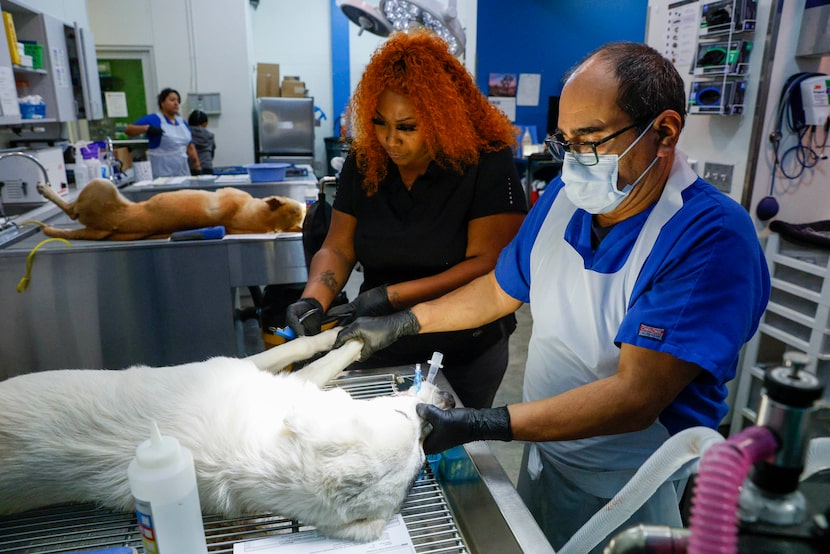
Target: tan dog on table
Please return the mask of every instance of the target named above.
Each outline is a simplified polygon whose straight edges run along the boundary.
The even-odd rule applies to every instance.
[[[228,234],[301,231],[306,206],[288,197],[274,196],[261,199],[235,188],[222,188],[216,191],[194,190],[179,190],[160,193],[143,202],[133,202],[124,197],[110,181],[98,178],[91,181],[85,186],[74,202],[68,203],[50,188],[42,184],[37,185],[38,192],[59,207],[72,219],[84,225],[82,229],[62,229],[44,225],[43,232],[52,237],[85,240],[133,240],[151,238],[166,238],[174,232],[222,225]]]
[[[354,399],[342,388],[320,389],[359,356],[363,342],[353,340],[294,373],[280,373],[284,366],[331,349],[340,328],[309,337],[302,337],[244,359],[218,357],[199,362],[160,368],[137,366],[124,370],[60,370],[29,373],[0,382],[0,516],[65,502],[95,502],[109,508],[126,511],[134,506],[126,471],[138,445],[149,437],[151,421],[156,421],[162,434],[175,437],[193,453],[202,512],[232,516],[272,513],[301,520],[332,537],[364,541],[377,538],[404,499],[424,462],[422,443],[427,428],[415,410],[418,402],[429,402],[443,409],[455,405],[452,395],[425,381],[419,391],[364,400]]]

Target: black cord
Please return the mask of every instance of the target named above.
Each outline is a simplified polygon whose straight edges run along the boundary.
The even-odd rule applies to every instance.
[[[815,167],[821,159],[826,159],[826,156],[820,155],[813,149],[815,133],[815,126],[793,121],[792,98],[793,91],[800,87],[802,81],[807,78],[823,75],[819,73],[800,73],[790,77],[784,87],[779,103],[776,128],[770,135],[770,140],[773,144],[774,161],[771,179],[769,195],[774,196],[775,187],[776,169],[780,169],[783,177],[790,180],[795,180],[801,177],[805,170]],[[780,148],[783,137],[782,130],[786,113],[787,129],[798,137],[798,143],[781,153]],[[828,128],[830,124],[830,117],[824,124],[825,134],[821,149],[822,154],[827,142]],[[792,157],[796,160],[791,164],[795,169],[795,173],[788,173],[787,168]],[[803,140],[808,133],[811,134],[806,145]]]

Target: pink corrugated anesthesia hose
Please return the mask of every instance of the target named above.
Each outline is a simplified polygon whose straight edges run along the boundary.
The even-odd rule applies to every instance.
[[[765,427],[754,426],[743,430],[725,441],[711,447],[702,457],[693,495],[690,522],[689,554],[732,554],[737,552],[738,534],[738,504],[741,487],[753,464],[774,454],[779,445],[773,432]]]

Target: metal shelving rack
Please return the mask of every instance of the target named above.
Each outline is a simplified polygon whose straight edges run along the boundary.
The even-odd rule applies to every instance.
[[[716,2],[702,3],[701,8],[701,25],[698,37],[698,56],[690,72],[694,75],[689,96],[688,109],[689,114],[716,115],[740,115],[743,111],[752,42],[756,23],[754,5],[754,0],[721,0]],[[722,52],[723,56],[722,63],[701,64],[702,53],[715,52]],[[716,11],[729,14],[729,21],[707,24],[707,13]],[[712,96],[712,102],[708,102],[708,96]]]
[[[755,422],[758,408],[765,369],[781,365],[784,352],[791,351],[802,352],[808,356],[809,362],[805,369],[815,374],[827,385],[830,375],[830,251],[796,244],[773,232],[768,239],[765,250],[771,276],[771,294],[769,303],[756,333],[747,345],[737,389],[730,433],[734,433]],[[826,387],[823,403],[828,404],[830,387]]]

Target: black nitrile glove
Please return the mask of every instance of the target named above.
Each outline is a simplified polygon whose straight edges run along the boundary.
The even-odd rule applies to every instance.
[[[320,333],[323,313],[322,305],[315,298],[302,298],[289,306],[286,310],[286,325],[292,329],[298,337],[308,335],[315,335]]]
[[[476,409],[468,408],[459,408],[444,410],[430,404],[421,403],[416,406],[417,414],[432,426],[432,430],[425,438],[423,446],[425,454],[433,454],[438,453],[458,445],[481,440],[492,440],[511,441],[513,437],[509,412],[506,406],[495,408]]]
[[[163,129],[160,127],[149,125],[146,134],[149,137],[159,137],[163,135],[164,133]]]
[[[390,345],[403,336],[412,335],[417,335],[420,329],[420,325],[416,317],[411,310],[404,310],[388,316],[375,318],[365,317],[360,318],[340,331],[335,341],[333,348],[338,348],[350,340],[359,339],[363,341],[363,345],[360,356],[359,361],[365,361],[374,353]]]
[[[350,323],[359,317],[372,317],[385,316],[394,313],[395,309],[390,302],[388,298],[386,285],[382,285],[359,294],[352,302],[332,308],[326,314],[327,318],[337,318],[340,325],[345,325]]]

